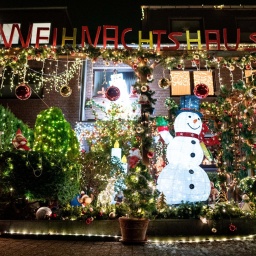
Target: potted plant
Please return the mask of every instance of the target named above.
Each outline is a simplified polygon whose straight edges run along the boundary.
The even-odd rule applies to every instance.
[[[130,243],[142,243],[148,240],[147,239],[146,234],[150,218],[156,209],[156,200],[159,195],[159,193],[155,188],[154,180],[151,174],[146,165],[142,163],[141,159],[137,158],[133,156],[130,156],[129,161],[129,170],[125,178],[125,188],[123,192],[124,196],[124,200],[123,203],[126,208],[127,213],[126,216],[119,217],[119,221],[121,232],[122,237],[121,242]]]

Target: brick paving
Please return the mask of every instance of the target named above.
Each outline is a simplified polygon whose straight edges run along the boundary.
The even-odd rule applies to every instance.
[[[256,236],[243,237],[242,239],[233,238],[226,240],[220,240],[216,238],[212,240],[200,240],[196,241],[196,238],[188,238],[183,240],[183,238],[151,238],[144,244],[140,244],[136,245],[132,244],[124,244],[116,238],[108,241],[107,238],[101,241],[92,239],[92,240],[74,237],[64,238],[53,238],[49,237],[39,238],[23,237],[23,238],[9,236],[11,237],[0,236],[0,256],[83,256],[170,256],[203,256],[207,255],[216,256],[249,256],[256,255]]]

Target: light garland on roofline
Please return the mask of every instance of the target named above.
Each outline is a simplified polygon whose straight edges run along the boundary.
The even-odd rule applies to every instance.
[[[12,77],[24,77],[24,72],[29,71],[27,75],[37,84],[36,92],[38,91],[47,83],[46,92],[54,91],[59,91],[61,87],[69,82],[80,70],[84,59],[89,59],[94,63],[101,58],[105,66],[112,65],[116,66],[120,64],[126,64],[132,67],[138,63],[140,59],[148,60],[147,65],[152,69],[158,64],[163,66],[163,68],[171,70],[175,69],[179,70],[181,65],[185,68],[185,61],[192,62],[203,63],[204,67],[209,70],[214,67],[219,69],[220,67],[228,68],[231,72],[236,66],[242,70],[248,69],[252,70],[252,66],[256,61],[256,54],[252,52],[234,51],[236,52],[218,51],[194,50],[165,51],[160,52],[155,49],[149,49],[145,47],[126,49],[122,48],[114,49],[89,46],[85,47],[74,47],[66,45],[61,47],[45,46],[41,46],[38,48],[31,47],[25,48],[4,48],[0,49],[0,69],[2,66],[2,77],[8,68],[11,68]],[[42,62],[45,69],[52,72],[44,72],[43,67],[41,72],[33,70],[31,61],[35,61]],[[66,62],[66,70],[62,71],[58,73],[58,65],[62,62]],[[1,88],[5,85],[2,80]],[[10,90],[15,86],[12,83]]]
[[[40,46],[39,48],[29,47],[24,49],[16,48],[10,48],[8,49],[4,48],[0,49],[0,67],[9,66],[14,69],[24,65],[29,60],[33,60],[42,61],[46,59],[55,60],[69,56],[69,58],[90,59],[94,62],[101,56],[106,61],[112,61],[113,64],[128,63],[139,57],[154,59],[158,63],[160,63],[167,68],[176,68],[181,63],[186,60],[190,60],[205,61],[207,66],[207,67],[218,66],[219,63],[227,66],[236,65],[239,67],[244,68],[252,63],[256,62],[256,54],[253,52],[239,50],[230,52],[224,51],[190,50],[168,51],[164,51],[160,52],[155,49],[149,49],[144,47],[128,49],[120,48],[116,49],[97,47],[90,46],[84,47],[77,46],[76,48],[66,45],[61,47],[45,46]],[[244,48],[250,48],[250,45],[244,45]]]

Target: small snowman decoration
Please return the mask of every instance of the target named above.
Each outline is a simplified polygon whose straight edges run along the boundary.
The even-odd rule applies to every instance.
[[[168,205],[179,204],[183,202],[193,202],[206,201],[209,197],[211,189],[210,181],[205,171],[199,166],[204,158],[204,152],[200,143],[200,135],[202,128],[202,121],[201,119],[202,115],[199,111],[199,100],[196,96],[192,96],[182,96],[180,100],[180,109],[174,123],[175,137],[172,137],[168,130],[160,125],[158,128],[159,134],[167,145],[167,152],[166,154],[168,163],[159,175],[157,181],[157,189],[165,195],[167,203]]]

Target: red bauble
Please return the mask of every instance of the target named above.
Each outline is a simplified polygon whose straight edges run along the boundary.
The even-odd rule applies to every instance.
[[[231,223],[229,226],[230,231],[235,232],[233,231],[237,230],[237,227]]]
[[[151,151],[147,153],[147,157],[151,159],[152,157],[153,159],[154,153],[155,152],[151,152]]]
[[[27,84],[23,83],[23,84],[18,85],[15,90],[15,94],[18,99],[23,100],[28,100],[26,99],[30,98],[32,91],[31,93],[31,89]]]
[[[120,96],[120,92],[119,88],[118,88],[114,86],[109,86],[111,87],[107,88],[105,95],[107,99],[111,100],[109,101],[114,101],[118,100]]]
[[[209,93],[209,89],[207,85],[201,83],[197,85],[196,85],[194,89],[194,95],[199,98],[202,99],[207,97]]]

